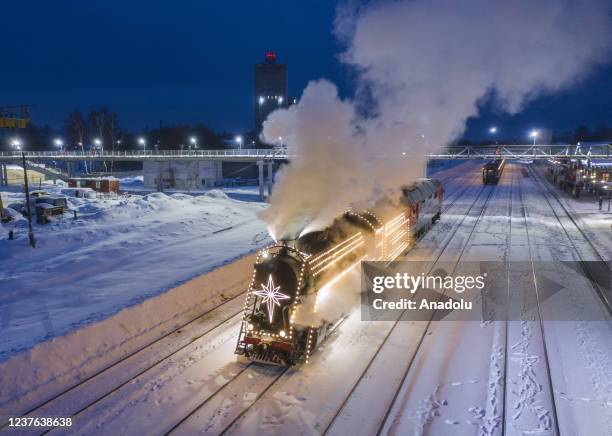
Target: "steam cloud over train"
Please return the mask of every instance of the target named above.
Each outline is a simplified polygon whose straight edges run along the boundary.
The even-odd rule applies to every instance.
[[[289,366],[307,361],[313,351],[328,335],[342,318],[329,320],[313,325],[304,325],[295,318],[305,319],[304,314],[316,314],[320,303],[333,289],[334,283],[364,260],[377,260],[392,261],[407,251],[416,239],[426,232],[440,218],[444,192],[443,185],[436,179],[425,179],[404,188],[398,204],[388,200],[380,201],[373,209],[364,211],[348,210],[324,230],[307,233],[294,240],[282,241],[259,252],[245,302],[243,319],[236,349],[236,353],[250,360]]]

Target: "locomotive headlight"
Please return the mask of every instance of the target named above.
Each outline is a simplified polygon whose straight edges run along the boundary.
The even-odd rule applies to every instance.
[[[281,330],[279,333],[280,337],[283,338],[287,335],[286,334],[284,330]]]
[[[252,331],[254,328],[253,324],[249,323],[247,326],[248,331]]]

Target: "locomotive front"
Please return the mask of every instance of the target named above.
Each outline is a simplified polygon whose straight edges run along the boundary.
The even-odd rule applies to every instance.
[[[308,284],[305,280],[306,254],[285,244],[265,248],[259,253],[255,266],[245,305],[242,325],[236,352],[252,360],[285,365],[290,365],[302,359],[306,351],[305,345],[308,341],[308,330],[298,330],[294,328],[293,323],[296,309]]]

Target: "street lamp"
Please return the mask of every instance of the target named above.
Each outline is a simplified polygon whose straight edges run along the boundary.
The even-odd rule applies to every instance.
[[[263,96],[260,96],[259,99],[259,105],[263,105],[263,104],[265,100]]]
[[[489,128],[489,132],[491,135],[495,135],[497,132],[497,127],[495,126],[493,126]],[[495,141],[495,144],[497,144],[497,138]]]
[[[143,150],[145,153],[146,155],[146,139],[144,137],[140,137],[138,140],[139,144],[143,146]]]
[[[19,139],[13,139],[11,142],[11,146],[18,150],[21,150],[22,143],[21,142]]]
[[[280,106],[283,102],[283,98],[284,97],[280,96],[278,98],[278,103]]]
[[[529,136],[533,138],[533,145],[537,144],[536,143],[536,139],[540,133],[535,129],[530,132]]]
[[[63,146],[64,144],[62,140],[58,138],[57,138],[55,139],[54,140],[54,144],[59,147],[60,147],[60,151],[63,151]]]
[[[239,135],[235,137],[235,140],[238,145],[239,145],[239,149],[241,150],[242,142],[242,137]]]
[[[194,147],[197,148],[197,138],[193,137],[190,137],[190,143],[193,144]]]

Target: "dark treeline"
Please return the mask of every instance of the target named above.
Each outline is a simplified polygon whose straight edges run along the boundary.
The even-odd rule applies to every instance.
[[[0,150],[17,150],[17,140],[22,150],[37,151],[58,149],[62,147],[68,150],[88,151],[101,148],[105,150],[133,150],[146,148],[147,150],[160,149],[164,150],[173,149],[222,149],[234,146],[233,141],[234,135],[227,133],[217,133],[207,126],[201,123],[193,125],[184,124],[168,126],[161,126],[155,129],[145,129],[135,132],[122,128],[116,113],[104,107],[90,111],[86,114],[79,111],[74,111],[68,114],[62,129],[54,129],[47,125],[38,125],[32,121],[25,129],[0,130]],[[251,135],[247,133],[242,146],[247,147],[251,142]],[[61,140],[61,146],[57,141]]]
[[[114,151],[144,149],[150,150],[189,149],[220,149],[236,147],[233,134],[225,133],[217,133],[206,125],[201,123],[194,125],[183,124],[166,126],[134,132],[122,128],[116,113],[103,106],[102,108],[90,110],[87,114],[77,111],[69,113],[62,129],[54,129],[47,125],[38,125],[31,122],[25,129],[9,130],[0,130],[0,150],[17,150],[15,139],[19,142],[21,149],[32,151],[54,150],[62,147],[68,150],[88,151],[101,148]],[[576,127],[573,132],[547,131],[545,137],[540,138],[540,143],[567,143],[574,144],[581,141],[595,142],[612,140],[612,127],[602,125],[592,130],[585,125]],[[530,143],[523,137],[498,137],[495,141],[500,144],[517,144]],[[483,145],[493,143],[493,137],[478,141],[462,139],[457,141],[457,145]],[[243,136],[243,147],[247,148],[255,145],[253,134],[249,132]],[[55,143],[59,138],[61,145]]]
[[[542,131],[538,141],[539,144],[557,144],[561,143],[572,144],[576,144],[579,142],[612,142],[612,128],[604,124],[592,130],[588,127],[583,125],[576,127],[573,132]],[[464,139],[456,141],[457,145],[487,145],[495,142],[499,144],[528,144],[532,141],[523,137],[499,137],[494,140],[490,137],[484,140],[477,141]]]

